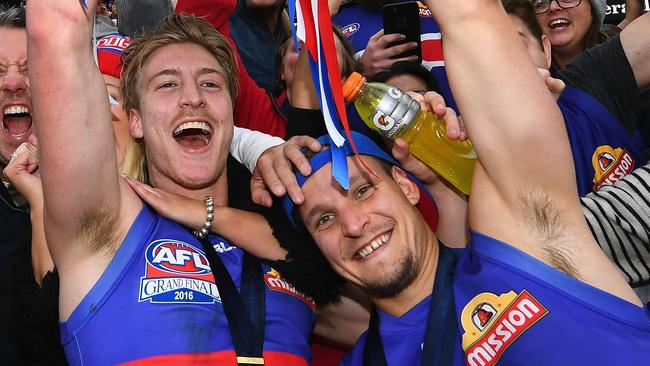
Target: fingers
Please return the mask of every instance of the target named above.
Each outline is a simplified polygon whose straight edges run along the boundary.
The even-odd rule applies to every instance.
[[[566,86],[566,85],[563,80],[558,79],[548,76],[545,80],[545,82],[548,88],[551,93],[557,95],[561,94]]]
[[[399,55],[407,51],[417,48],[417,42],[410,42],[408,43],[403,43],[397,44],[391,47],[386,48],[386,56],[391,57],[391,58],[395,56]],[[414,61],[418,59],[418,57],[414,55],[405,58],[399,59],[406,61]],[[391,60],[396,62],[399,60],[393,59]]]
[[[429,110],[434,112],[438,117],[443,117],[446,113],[448,109],[445,102],[443,97],[439,94],[432,91],[428,91],[424,96],[425,103],[429,105]]]
[[[291,164],[286,160],[279,162],[274,165],[276,175],[280,181],[286,192],[296,204],[302,203],[304,199],[302,193],[301,189],[296,180],[296,178],[291,168]],[[305,163],[309,166],[308,162]],[[311,170],[311,167],[308,168]],[[272,191],[275,193],[275,190]]]
[[[124,175],[122,176],[127,183],[136,193],[142,199],[156,209],[159,208],[162,197],[155,189],[148,185],[135,180],[128,176]]]
[[[285,148],[285,155],[294,166],[296,166],[301,173],[306,176],[311,174],[311,167],[308,161],[305,157],[300,148],[302,147],[306,148],[315,153],[321,151],[321,144],[315,139],[309,136],[296,136],[288,140],[296,145],[287,145]]]
[[[460,126],[461,134],[459,140],[463,141],[469,138],[469,134],[465,126],[462,116],[458,116],[459,126]]]
[[[270,192],[266,188],[266,186],[262,180],[262,178],[258,176],[256,179],[255,174],[252,179],[250,184],[251,194],[252,199],[254,203],[267,207],[271,207],[272,203],[272,198]]]
[[[35,146],[36,147],[38,147],[38,141],[37,137],[33,134],[30,134],[28,137],[28,142]]]
[[[369,42],[375,42],[381,38],[384,34],[384,29],[382,28],[372,36],[370,37]]]
[[[434,183],[438,176],[427,166],[410,153],[408,145],[405,140],[399,138],[395,140],[392,151],[393,156],[399,161],[403,168],[412,174],[423,183],[427,185]]]
[[[450,108],[446,108],[446,112],[442,118],[445,123],[446,127],[447,137],[452,140],[456,140],[460,138],[462,133],[461,132],[461,127],[460,122],[454,110]]]
[[[272,159],[263,159],[259,158],[254,171],[253,176],[260,180],[272,191],[275,196],[280,196],[286,193],[285,189],[280,179],[277,174],[275,169],[275,165]]]

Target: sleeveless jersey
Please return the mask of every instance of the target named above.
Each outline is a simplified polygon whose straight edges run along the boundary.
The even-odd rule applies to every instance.
[[[384,349],[384,351],[388,365],[420,365],[421,356],[431,299],[430,295],[406,313],[400,317],[396,317],[377,309],[379,317],[379,332]],[[340,365],[353,366],[362,366],[364,359],[364,349],[367,337],[367,331],[362,334],[352,350],[346,354]]]
[[[638,135],[635,139],[629,135],[620,121],[614,116],[597,100],[590,95],[580,90],[567,86],[558,100],[558,105],[564,117],[574,161],[579,195],[583,196],[598,189],[601,185],[611,185],[643,163],[642,157],[643,143]]]
[[[650,352],[650,311],[646,308],[641,308],[617,297],[563,274],[540,261],[509,245],[487,236],[473,232],[471,245],[466,249],[457,266],[454,290],[458,321],[465,361],[467,366],[512,365],[617,365],[636,366],[647,365]]]
[[[61,323],[61,337],[69,363],[73,365],[236,365],[236,358],[225,314],[212,273],[199,241],[180,225],[157,214],[145,205],[131,227],[121,246],[103,274],[66,321]],[[315,319],[313,302],[301,294],[268,266],[263,265],[266,299],[266,324],[264,350],[266,365],[308,365],[312,359],[308,341]],[[235,284],[239,289],[243,251],[219,236],[211,235],[210,240],[229,272]]]
[[[447,106],[457,110],[451,91],[445,70],[440,30],[430,11],[422,2],[418,1],[420,16],[421,44],[422,54],[422,65],[433,73],[440,87]],[[356,3],[349,6],[342,6],[339,12],[332,18],[332,22],[338,26],[351,43],[356,53],[354,58],[359,58],[365,49],[370,38],[383,27],[383,18],[381,10],[373,10],[361,7]]]

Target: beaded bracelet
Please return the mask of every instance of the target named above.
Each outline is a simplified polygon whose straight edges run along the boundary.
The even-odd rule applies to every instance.
[[[193,235],[199,239],[205,238],[210,232],[212,226],[212,222],[214,218],[214,202],[212,196],[205,196],[204,200],[206,207],[207,212],[206,213],[206,220],[202,228],[192,231]]]

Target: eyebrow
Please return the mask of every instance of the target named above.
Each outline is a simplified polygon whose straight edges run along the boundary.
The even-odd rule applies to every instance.
[[[176,69],[165,69],[156,73],[149,78],[147,82],[147,85],[151,84],[152,81],[156,78],[160,76],[167,75],[173,75],[175,76],[180,75],[180,71]]]
[[[326,205],[320,203],[308,208],[304,216],[303,223],[308,224],[316,215],[316,214],[327,209]],[[349,177],[349,188],[356,184],[361,178],[360,174],[356,174]]]
[[[222,76],[226,76],[221,71],[216,69],[210,68],[200,68],[195,74],[195,76],[202,76],[202,75],[215,73],[220,75]]]
[[[164,69],[151,76],[148,81],[147,86],[156,78],[160,76],[167,75],[177,76],[180,75],[180,71],[176,69]],[[193,74],[196,77],[214,73],[225,77],[225,75],[219,70],[212,68],[201,68]]]

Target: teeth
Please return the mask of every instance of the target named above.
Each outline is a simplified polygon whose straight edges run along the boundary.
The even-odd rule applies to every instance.
[[[560,19],[556,19],[550,22],[549,25],[551,27],[553,27],[559,25],[568,24],[570,23],[569,20],[561,18]]]
[[[29,111],[27,107],[23,106],[9,106],[4,109],[4,115],[22,114],[29,113]]]
[[[191,129],[197,129],[201,130],[206,133],[210,133],[210,126],[208,123],[204,122],[185,122],[179,126],[173,131],[173,135],[176,136],[183,132],[184,130]]]
[[[383,244],[387,242],[390,237],[389,233],[385,233],[371,242],[370,244],[361,249],[358,253],[362,258],[364,258],[370,254],[376,249],[383,245]]]

